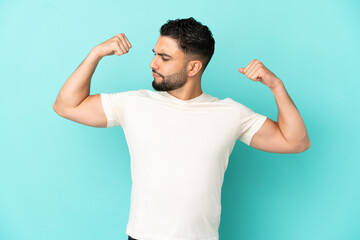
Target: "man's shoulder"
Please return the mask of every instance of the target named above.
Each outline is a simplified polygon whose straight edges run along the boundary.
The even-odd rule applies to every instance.
[[[151,91],[144,89],[139,89],[137,90],[131,90],[119,91],[111,93],[112,94],[119,97],[124,97],[141,96],[148,95]]]
[[[229,97],[228,97],[224,99],[219,100],[224,104],[232,107],[233,107],[237,109],[239,109],[237,110],[241,112],[244,111],[248,111],[249,109],[250,108],[240,102],[237,101]]]
[[[216,98],[218,102],[220,102],[224,104],[235,105],[233,106],[240,104],[240,103],[236,101],[229,97],[225,97],[227,98]]]

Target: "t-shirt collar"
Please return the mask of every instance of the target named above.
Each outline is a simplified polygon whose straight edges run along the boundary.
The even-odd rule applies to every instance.
[[[164,96],[176,102],[181,103],[191,103],[200,102],[204,100],[205,98],[206,100],[206,95],[208,95],[204,92],[202,92],[202,94],[194,98],[187,100],[183,100],[176,97],[170,94],[166,91],[158,91]]]

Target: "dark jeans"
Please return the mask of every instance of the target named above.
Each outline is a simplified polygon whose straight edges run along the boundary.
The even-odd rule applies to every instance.
[[[128,240],[138,240],[136,239],[135,239],[128,235]]]

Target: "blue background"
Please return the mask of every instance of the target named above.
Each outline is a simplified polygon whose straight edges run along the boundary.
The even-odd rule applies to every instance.
[[[229,97],[270,118],[277,122],[277,106],[271,90],[259,82],[254,82],[238,72],[238,67],[244,67],[254,59],[258,59],[281,79],[304,120],[312,144],[309,150],[296,154],[279,154],[260,151],[237,141],[226,172],[222,192],[222,212],[219,239],[276,240],[360,240],[360,177],[359,106],[360,2],[354,0],[288,1],[284,0],[264,1],[131,1],[36,1],[0,1],[0,78],[1,82],[0,191],[0,240],[63,240],[128,239],[125,231],[128,218],[131,191],[130,158],[122,128],[92,128],[60,117],[53,110],[52,106],[61,87],[93,47],[119,33],[125,33],[133,47],[128,54],[121,56],[107,56],[101,60],[92,78],[90,94],[146,89],[153,90],[151,70],[149,64],[153,56],[152,49],[157,41],[160,26],[170,19],[193,17],[211,28],[216,42],[215,53],[203,76],[202,85],[204,92],[222,99]]]

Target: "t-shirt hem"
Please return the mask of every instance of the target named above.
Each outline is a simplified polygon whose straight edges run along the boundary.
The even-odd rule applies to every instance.
[[[155,236],[147,237],[141,234],[135,233],[128,230],[126,230],[126,234],[132,237],[133,238],[141,240],[219,240],[219,235],[217,235],[207,238],[171,238],[167,237]]]
[[[102,103],[103,110],[107,119],[107,123],[106,128],[110,128],[110,127],[114,126],[114,121],[111,117],[111,113],[109,107],[108,109],[109,104],[108,95],[104,94],[105,93],[100,93],[101,105]]]
[[[245,135],[243,137],[244,142],[248,145],[250,146],[250,143],[252,139],[255,134],[261,127],[267,118],[268,117],[259,114],[259,117],[253,125],[249,132]]]
[[[117,122],[114,115],[113,110],[111,107],[110,94],[106,93],[100,93],[101,104],[107,120],[107,123],[106,128],[109,128],[118,126],[122,126],[122,124]]]

